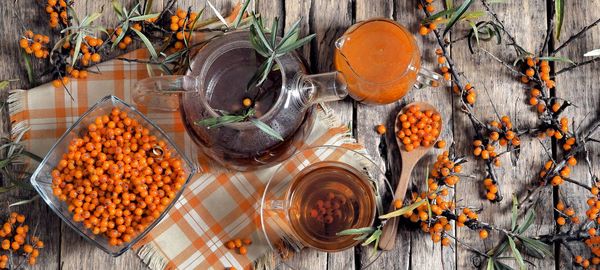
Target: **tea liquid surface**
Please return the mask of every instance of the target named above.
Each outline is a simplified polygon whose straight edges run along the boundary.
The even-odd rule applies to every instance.
[[[292,228],[300,240],[311,247],[326,251],[334,251],[348,248],[358,243],[353,236],[337,236],[336,233],[348,229],[366,227],[371,225],[375,215],[375,204],[374,191],[362,174],[349,165],[337,162],[326,161],[311,165],[302,171],[293,181],[290,188],[290,200],[289,217]]]

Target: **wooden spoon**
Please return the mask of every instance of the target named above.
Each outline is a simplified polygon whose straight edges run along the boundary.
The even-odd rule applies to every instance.
[[[397,188],[396,188],[394,196],[395,200],[403,200],[406,193],[412,171],[414,167],[421,158],[433,147],[433,142],[429,147],[419,146],[408,153],[404,148],[401,139],[396,136],[397,143],[400,149],[402,164],[402,168]],[[390,250],[394,248],[395,241],[397,233],[397,229],[399,218],[395,217],[388,220],[383,228],[379,243],[379,248],[383,250]],[[399,116],[408,108],[413,105],[418,105],[421,110],[431,110],[435,113],[438,113],[435,107],[430,104],[423,102],[414,102],[405,106],[398,114],[395,121],[395,134],[400,131],[399,127],[400,125]],[[392,204],[390,211],[395,209]]]

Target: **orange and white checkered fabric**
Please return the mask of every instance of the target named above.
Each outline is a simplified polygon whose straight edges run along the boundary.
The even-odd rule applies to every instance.
[[[276,166],[271,168],[252,172],[229,172],[222,169],[217,169],[198,155],[196,146],[187,135],[178,113],[149,112],[141,108],[139,109],[170,135],[188,157],[200,157],[198,164],[204,171],[192,179],[182,196],[164,219],[148,235],[136,248],[141,258],[153,269],[222,269],[226,267],[247,268],[256,259],[265,254],[269,250],[258,227],[260,200],[265,186]],[[12,90],[11,95],[11,118],[13,122],[13,130],[29,127],[24,144],[29,150],[41,156],[45,155],[52,145],[84,112],[101,98],[111,94],[131,103],[131,94],[137,81],[148,76],[145,65],[117,60],[113,60],[97,65],[99,72],[91,73],[86,80],[74,80],[68,84],[72,98],[62,89],[56,89],[48,83],[30,90]],[[349,147],[358,148],[349,137],[347,128],[340,126],[336,122],[332,113],[321,107],[314,127],[304,146],[333,145],[345,144]],[[224,242],[238,237],[243,238],[252,237],[253,243],[246,257],[224,247]],[[126,58],[148,59],[144,48],[122,56]]]

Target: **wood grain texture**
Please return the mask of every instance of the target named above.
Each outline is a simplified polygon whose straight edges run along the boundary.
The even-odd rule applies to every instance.
[[[522,138],[522,150],[516,166],[511,168],[509,154],[501,157],[502,167],[496,168],[500,188],[503,198],[501,202],[493,204],[486,200],[482,182],[484,175],[483,163],[480,159],[475,162],[472,152],[473,129],[466,115],[458,112],[460,104],[457,98],[454,103],[455,114],[454,131],[459,151],[471,160],[464,167],[464,171],[476,175],[475,179],[463,178],[456,188],[456,199],[458,207],[484,208],[478,219],[502,228],[510,228],[511,224],[510,212],[513,194],[522,197],[525,190],[536,178],[537,170],[546,159],[543,148],[536,139]],[[526,103],[527,91],[516,76],[510,74],[506,68],[482,53],[471,54],[464,42],[452,46],[452,53],[460,70],[470,80],[463,83],[470,82],[477,91],[477,101],[474,108],[477,117],[483,122],[498,121],[500,116],[508,115],[516,127],[533,126],[537,120],[537,113],[533,112]],[[491,7],[497,11],[506,28],[527,51],[536,52],[541,47],[546,29],[546,14],[540,11],[546,5],[545,1],[508,1],[503,4],[495,4]],[[476,233],[464,227],[456,229],[456,236],[475,248],[485,251],[493,247],[501,240],[502,236],[491,232],[490,237],[482,241]],[[529,230],[534,233],[550,233],[553,227],[551,208],[551,194],[546,194],[547,199],[536,207],[537,221]],[[457,249],[457,265],[458,269],[471,268],[485,262],[482,257],[478,257],[463,247]],[[482,42],[481,46],[507,62],[512,63],[516,57],[513,49],[497,45],[493,42],[486,43]],[[541,270],[554,268],[552,259],[543,261],[534,261]],[[473,8],[482,10],[481,4],[477,1]],[[508,265],[517,266],[512,260],[504,260]],[[550,141],[546,141],[544,146],[550,149]],[[498,146],[497,153],[504,151]],[[459,32],[458,38],[465,32]]]
[[[570,107],[563,115],[569,117],[569,121],[575,123],[576,128],[581,122],[583,130],[592,123],[600,121],[600,77],[598,73],[600,69],[600,63],[596,63],[565,73],[559,74],[556,79],[557,83],[556,96],[572,101],[578,107]],[[557,46],[566,40],[570,36],[600,17],[600,10],[597,8],[600,4],[599,0],[591,0],[565,9],[565,17],[560,41],[557,42]],[[579,39],[573,42],[559,53],[577,62],[589,60],[582,55],[590,50],[600,48],[600,27],[596,26]],[[592,195],[581,187],[566,183],[559,188],[559,198],[567,204],[574,208],[581,220],[587,220],[585,213],[588,208],[585,200]],[[577,156],[578,164],[572,169],[571,178],[589,186],[593,186],[584,156]],[[590,152],[591,170],[594,175],[600,175],[600,145],[596,143],[590,143],[588,148]],[[569,268],[573,254],[563,247],[560,251],[560,257],[564,258],[560,263],[559,268]],[[580,243],[569,244],[576,255],[582,255],[585,259],[590,257],[589,249]],[[570,65],[567,63],[555,63],[556,69],[560,69]],[[600,131],[593,138],[600,138]],[[584,116],[590,114],[585,121]],[[585,14],[584,17],[578,14]]]

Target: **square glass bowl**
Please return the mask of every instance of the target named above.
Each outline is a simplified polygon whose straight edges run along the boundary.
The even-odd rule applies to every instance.
[[[61,219],[80,235],[90,241],[103,250],[115,257],[121,255],[147,234],[151,230],[162,220],[179,198],[197,169],[193,164],[167,135],[164,131],[141,113],[134,108],[115,96],[106,96],[94,105],[75,122],[61,137],[52,147],[48,154],[46,155],[31,177],[31,182],[33,186],[48,205]],[[53,194],[51,173],[61,159],[63,154],[68,152],[68,147],[71,140],[85,133],[88,125],[92,123],[96,117],[109,114],[114,107],[118,108],[122,111],[127,112],[129,117],[138,121],[141,125],[150,130],[150,134],[156,136],[158,140],[164,140],[169,148],[172,152],[172,157],[181,159],[183,168],[186,175],[186,180],[174,198],[157,219],[152,222],[143,232],[139,234],[129,242],[114,246],[109,244],[107,237],[101,234],[95,235],[80,222],[76,222],[72,220],[72,214],[68,211],[66,202],[60,200]]]

